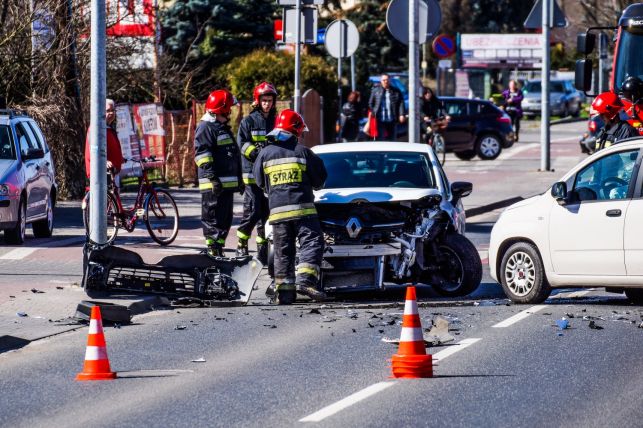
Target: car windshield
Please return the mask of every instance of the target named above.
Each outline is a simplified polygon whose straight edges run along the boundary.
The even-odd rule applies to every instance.
[[[643,30],[640,28],[631,28],[635,31],[629,31],[624,28],[621,34],[619,43],[615,68],[615,88],[620,88],[627,77],[636,76],[643,79],[643,57],[640,53],[643,48]]]
[[[10,130],[9,126],[0,126],[0,159],[7,159],[16,160],[16,152],[13,143],[13,141],[10,135]]]
[[[392,187],[417,188],[436,188],[436,183],[428,157],[424,153],[404,152],[358,152],[324,153],[320,154],[329,175],[324,185],[324,189],[345,188]]]
[[[533,82],[528,82],[523,90],[524,94],[533,93],[541,93],[542,89],[541,88],[541,81],[531,81]],[[563,82],[557,81],[550,81],[550,93],[556,93],[565,92]]]

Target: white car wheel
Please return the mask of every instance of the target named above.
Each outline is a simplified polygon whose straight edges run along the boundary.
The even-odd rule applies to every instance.
[[[547,281],[540,254],[534,245],[524,242],[518,242],[509,247],[502,259],[499,275],[504,292],[511,300],[517,303],[526,303],[530,304],[543,302],[549,295],[551,290]]]
[[[516,296],[525,296],[532,290],[535,282],[535,271],[534,262],[526,252],[514,252],[505,264],[504,275],[508,286]]]

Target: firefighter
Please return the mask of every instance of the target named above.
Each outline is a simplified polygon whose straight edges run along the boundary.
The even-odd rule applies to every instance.
[[[266,143],[266,134],[273,129],[275,121],[277,92],[274,86],[267,82],[263,82],[254,88],[253,95],[253,111],[242,120],[238,132],[237,140],[241,150],[243,179],[245,186],[243,210],[243,216],[237,231],[238,243],[236,256],[248,256],[248,242],[253,228],[257,225],[257,235],[256,239],[258,260],[267,265],[268,246],[265,237],[264,226],[269,214],[268,201],[263,192],[257,185],[253,173],[253,164],[259,153]]]
[[[591,107],[604,121],[605,125],[596,138],[596,145],[597,151],[610,146],[624,139],[634,137],[639,135],[636,129],[631,126],[627,121],[621,119],[619,114],[624,106],[618,95],[613,92],[604,92],[596,97],[592,103]]]
[[[274,256],[274,291],[269,289],[267,294],[276,297],[278,304],[290,304],[294,302],[297,292],[308,296],[315,301],[325,300],[326,295],[319,287],[320,268],[323,250],[323,236],[314,203],[313,189],[321,189],[326,179],[327,173],[322,160],[309,149],[299,144],[298,139],[307,128],[301,116],[293,110],[286,109],[277,116],[275,127],[267,136],[271,144],[263,148],[255,162],[253,170],[257,185],[267,192],[270,212],[268,220],[273,230]],[[295,268],[296,248],[296,240],[299,244],[299,258]]]
[[[236,99],[228,90],[214,90],[209,96],[205,105],[206,112],[197,126],[195,134],[195,161],[198,168],[199,189],[202,197],[202,225],[207,248],[207,254],[213,257],[223,257],[223,247],[233,219],[233,196],[236,191],[243,190],[243,183],[241,177],[240,152],[228,123],[232,106],[236,104]]]

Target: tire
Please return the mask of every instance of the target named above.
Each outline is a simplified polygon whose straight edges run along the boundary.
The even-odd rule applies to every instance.
[[[581,103],[578,103],[577,108],[572,114],[572,117],[577,118],[580,116],[582,106]]]
[[[465,151],[455,152],[455,156],[460,159],[462,160],[466,160],[467,161],[473,159],[476,155],[476,154],[475,150],[469,150]]]
[[[437,271],[429,271],[429,273],[424,273],[425,278],[421,281],[430,284],[437,293],[441,295],[450,297],[463,296],[467,295],[476,290],[480,283],[482,278],[482,264],[478,253],[474,245],[465,236],[455,233],[448,233],[439,247],[443,259],[443,263]]]
[[[18,220],[14,228],[9,229],[5,229],[5,241],[9,244],[15,245],[19,245],[23,244],[25,240],[26,230],[26,204],[25,199],[21,198],[19,203],[18,214]]]
[[[444,138],[440,135],[436,133],[433,140],[433,148],[436,156],[440,164],[444,165],[446,158],[446,151],[445,142]]]
[[[565,118],[569,116],[570,115],[569,110],[569,105],[567,104],[565,104],[564,108],[561,114],[561,118]]]
[[[36,238],[46,238],[51,237],[53,233],[54,224],[54,219],[52,199],[51,194],[47,201],[47,218],[33,222],[32,227],[33,233]]]
[[[153,193],[148,194],[145,201],[144,221],[150,235],[154,241],[163,246],[169,245],[176,239],[179,229],[179,214],[176,203],[170,193],[161,189],[155,189]]]
[[[112,244],[116,238],[118,233],[118,223],[114,218],[119,214],[118,205],[114,196],[110,193],[108,193],[106,202],[107,212],[107,240],[106,244]],[[88,240],[90,236],[90,221],[89,217],[90,213],[90,192],[87,192],[83,201],[83,221],[87,238]]]
[[[500,139],[496,135],[492,134],[482,134],[478,139],[476,143],[476,152],[479,157],[483,160],[492,160],[497,158],[500,154],[502,150],[502,145]]]
[[[502,287],[506,295],[515,303],[528,304],[532,304],[541,303],[549,297],[551,290],[547,281],[541,257],[535,246],[525,242],[520,242],[512,245],[503,256],[499,275],[501,280]]]
[[[633,289],[629,288],[631,289],[625,289],[625,294],[629,300],[638,305],[643,305],[643,289]]]

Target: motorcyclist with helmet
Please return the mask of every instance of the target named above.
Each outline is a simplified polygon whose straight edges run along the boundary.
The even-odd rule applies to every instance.
[[[322,160],[308,148],[298,144],[298,139],[307,128],[302,117],[293,110],[286,109],[277,116],[275,127],[268,135],[270,144],[263,148],[255,161],[253,170],[257,185],[266,191],[268,195],[270,212],[268,220],[273,230],[274,256],[274,289],[270,288],[266,293],[271,297],[276,297],[278,304],[292,304],[295,300],[296,292],[306,295],[316,301],[324,300],[327,295],[319,288],[320,270],[323,252],[323,235],[314,202],[313,189],[318,189],[322,187],[327,177],[327,172]],[[297,252],[296,242],[299,243],[298,265],[295,267]]]
[[[257,257],[263,264],[267,264],[268,246],[265,236],[264,226],[269,214],[268,200],[261,189],[257,186],[253,173],[253,165],[259,153],[266,143],[266,136],[274,127],[276,115],[276,105],[277,92],[274,86],[267,82],[262,82],[253,89],[253,111],[242,120],[238,132],[237,139],[240,147],[243,178],[245,186],[243,210],[243,216],[237,231],[238,243],[236,256],[248,256],[248,244],[253,228],[257,226]]]
[[[202,197],[202,224],[208,255],[214,257],[224,257],[223,247],[233,220],[233,193],[244,189],[241,177],[240,151],[228,124],[232,106],[238,104],[235,98],[228,90],[220,89],[210,93],[205,105],[205,113],[196,127],[195,136],[195,160],[198,170],[199,189]]]

